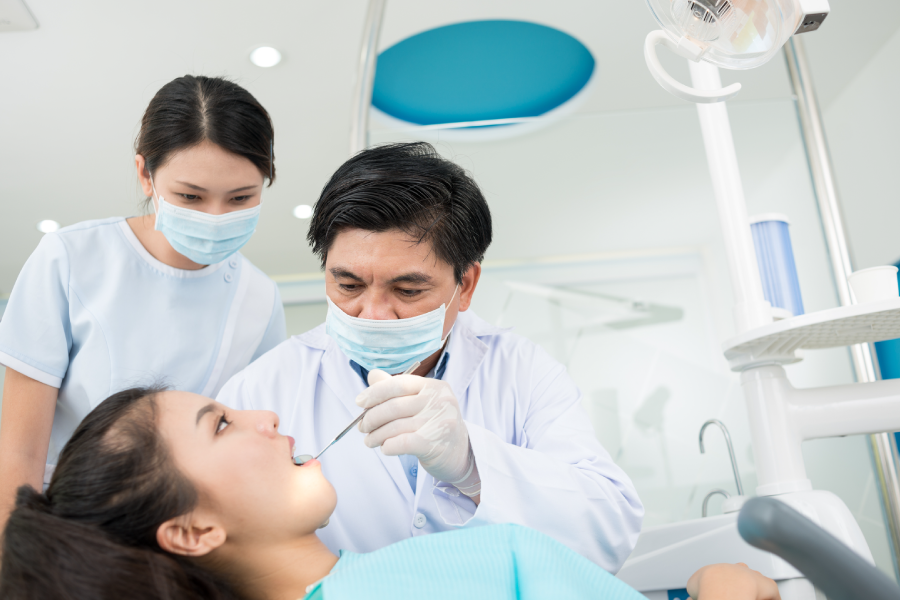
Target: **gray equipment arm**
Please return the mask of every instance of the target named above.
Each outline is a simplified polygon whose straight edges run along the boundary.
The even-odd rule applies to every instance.
[[[831,600],[900,600],[900,587],[884,574],[832,535],[786,504],[773,498],[753,498],[743,506],[738,519],[738,529],[741,536],[751,545],[777,555],[795,567]]]

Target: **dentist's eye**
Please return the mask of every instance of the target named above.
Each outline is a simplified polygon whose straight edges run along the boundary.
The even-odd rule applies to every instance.
[[[216,430],[216,434],[220,433],[223,430],[232,423],[226,419],[224,414],[222,414],[219,419],[217,423]]]

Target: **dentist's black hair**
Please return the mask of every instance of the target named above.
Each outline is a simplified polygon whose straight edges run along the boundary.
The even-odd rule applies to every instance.
[[[481,262],[492,239],[492,225],[489,207],[479,187],[467,172],[458,165],[440,156],[429,143],[415,142],[379,146],[359,152],[340,167],[324,187],[315,206],[307,237],[313,251],[319,256],[323,268],[334,239],[342,230],[353,228],[377,232],[399,229],[418,242],[430,242],[437,257],[452,266],[458,284],[473,262]]]
[[[190,512],[199,502],[195,487],[177,470],[157,429],[156,395],[165,389],[158,387],[128,389],[108,398],[86,416],[64,448],[46,493],[40,493],[26,484],[18,489],[16,505],[7,523],[3,537],[2,567],[0,571],[0,595],[4,600],[49,599],[79,600],[83,599],[182,600],[202,598],[222,600],[240,598],[226,583],[186,558],[164,552],[157,543],[157,528],[168,520]]]
[[[144,114],[134,148],[135,153],[143,156],[150,175],[166,163],[173,154],[208,140],[227,151],[249,159],[269,181],[270,186],[275,179],[274,156],[274,129],[268,112],[246,89],[224,78],[186,75],[164,85],[151,100]]]

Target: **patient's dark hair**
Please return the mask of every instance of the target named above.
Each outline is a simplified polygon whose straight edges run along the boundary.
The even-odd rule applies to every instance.
[[[355,228],[376,232],[399,229],[418,242],[430,242],[437,257],[452,266],[458,284],[471,264],[481,261],[492,239],[492,225],[489,207],[477,184],[460,166],[440,156],[430,144],[422,142],[385,145],[365,150],[352,157],[339,168],[324,187],[316,204],[308,232],[307,239],[324,266],[335,237],[344,229]]]
[[[111,396],[87,415],[64,448],[45,495],[26,485],[18,489],[16,504],[4,531],[0,594],[4,600],[45,599],[131,599],[178,600],[191,598],[230,599],[239,597],[222,581],[185,558],[164,552],[157,543],[156,529],[167,520],[190,512],[197,505],[198,495],[192,484],[175,467],[157,428],[157,394],[164,391],[162,387],[128,389]]]

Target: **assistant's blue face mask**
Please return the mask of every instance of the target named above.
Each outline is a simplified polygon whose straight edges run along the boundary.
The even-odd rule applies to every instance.
[[[348,316],[327,297],[328,309],[326,320],[326,333],[334,339],[345,355],[368,371],[379,369],[391,374],[401,373],[414,363],[423,360],[441,348],[447,338],[442,336],[447,305],[443,304],[435,310],[412,318],[383,320],[366,319]],[[458,285],[449,303],[454,300]]]
[[[156,191],[151,176],[151,185],[158,201],[156,212],[155,230],[161,231],[168,241],[176,251],[198,264],[208,265],[217,263],[229,257],[245,245],[255,231],[259,217],[261,205],[219,215],[214,215],[169,204]]]

